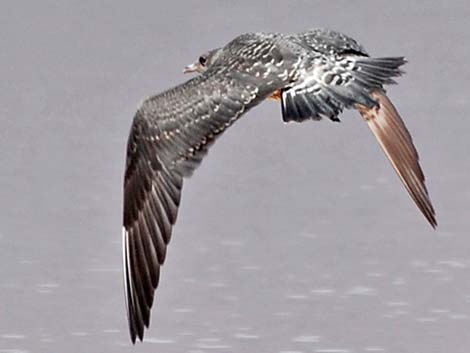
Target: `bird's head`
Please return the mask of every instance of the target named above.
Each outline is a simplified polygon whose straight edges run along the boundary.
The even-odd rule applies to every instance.
[[[206,71],[216,60],[221,52],[221,48],[217,48],[209,51],[203,54],[199,57],[197,61],[189,65],[184,68],[183,73],[190,73],[195,72],[202,73]]]

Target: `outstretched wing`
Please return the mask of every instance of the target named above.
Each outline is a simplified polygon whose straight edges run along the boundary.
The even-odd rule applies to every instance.
[[[372,93],[372,97],[378,102],[378,106],[373,108],[369,108],[359,105],[357,108],[367,123],[408,192],[418,207],[434,229],[437,225],[437,223],[434,210],[426,187],[424,174],[419,164],[419,156],[413,143],[412,138],[399,114],[387,96],[382,92],[377,91]]]
[[[242,115],[257,98],[255,87],[248,88],[239,82],[226,86],[227,82],[222,82],[220,77],[214,76],[203,81],[198,78],[163,97],[156,97],[145,102],[135,116],[127,149],[127,162],[124,185],[124,237],[123,242],[125,279],[130,333],[133,341],[138,337],[142,340],[144,327],[148,327],[155,289],[158,284],[160,267],[165,260],[166,248],[170,240],[172,227],[176,220],[184,176],[189,176],[200,162],[208,147],[217,136]]]
[[[159,153],[156,144],[163,143],[163,136],[159,127],[150,121],[146,121],[144,113],[138,111],[135,117],[128,143],[126,168],[124,186],[123,250],[125,287],[130,334],[134,343],[137,335],[142,338],[144,325],[148,326],[153,298],[153,293],[159,282],[160,266],[165,261],[166,247],[170,239],[172,225],[175,223],[180,199],[182,184],[182,177],[179,172],[163,164],[163,156]]]
[[[132,341],[143,338],[144,327],[148,327],[155,290],[158,284],[160,268],[165,259],[166,250],[177,215],[183,181],[183,177],[189,176],[200,163],[210,144],[245,112],[284,85],[295,63],[282,53],[272,38],[258,40],[254,35],[240,37],[237,42],[227,45],[225,62],[216,63],[205,73],[173,89],[146,100],[135,115],[128,143],[124,190],[124,219],[123,248],[125,285],[130,333]]]

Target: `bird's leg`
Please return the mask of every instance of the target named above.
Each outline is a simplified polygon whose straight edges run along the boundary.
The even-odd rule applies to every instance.
[[[268,97],[268,99],[277,100],[275,101],[280,101],[281,99],[281,90],[277,90],[273,92],[271,96]]]

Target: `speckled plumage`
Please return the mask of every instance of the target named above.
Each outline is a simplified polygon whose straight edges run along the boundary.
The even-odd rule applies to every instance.
[[[294,35],[256,33],[241,35],[222,48],[211,52],[213,56],[210,65],[204,73],[174,88],[145,100],[135,115],[128,142],[126,169],[124,181],[124,218],[123,249],[126,295],[131,339],[143,338],[144,327],[148,327],[155,289],[158,285],[160,269],[165,259],[166,250],[177,215],[184,178],[190,176],[217,137],[246,112],[270,96],[281,98],[283,121],[317,120],[326,117],[338,122],[338,116],[344,108],[356,108],[365,117],[410,194],[433,226],[436,222],[411,137],[384,92],[383,85],[393,83],[393,77],[400,75],[400,67],[405,61],[401,58],[370,58],[361,45],[354,40],[340,33],[321,29],[317,29]]]

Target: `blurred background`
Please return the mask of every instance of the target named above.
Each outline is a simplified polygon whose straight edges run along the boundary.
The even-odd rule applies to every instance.
[[[190,353],[223,352],[344,353],[371,352],[468,352],[470,318],[469,157],[470,109],[469,30],[470,5],[469,1],[197,1],[146,1],[1,1],[0,21],[0,353],[58,352],[186,352]],[[376,56],[407,56],[406,75],[388,91],[415,138],[440,226],[434,232],[413,204],[365,124],[354,111],[344,112],[341,125],[326,121],[283,125],[279,103],[267,102],[250,111],[217,142],[193,177],[186,181],[178,221],[168,253],[145,342],[132,346],[128,337],[121,268],[122,181],[127,137],[133,114],[143,98],[188,80],[181,70],[206,50],[223,45],[242,32],[259,31],[296,32],[315,27],[326,27],[350,34]]]

